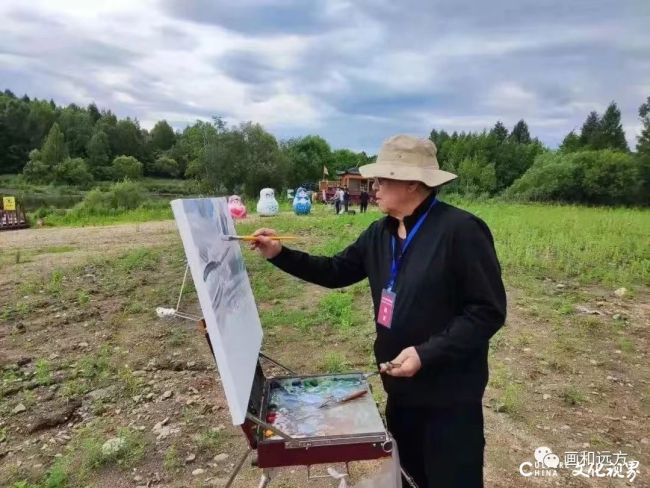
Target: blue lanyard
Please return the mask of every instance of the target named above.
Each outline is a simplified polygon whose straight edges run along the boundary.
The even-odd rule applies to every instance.
[[[407,235],[401,250],[396,260],[395,253],[396,241],[395,236],[391,236],[391,247],[392,257],[390,279],[387,288],[391,292],[395,284],[404,255],[411,242],[423,223],[430,211],[437,202],[437,198],[434,198],[427,210],[418,220],[411,230]]]

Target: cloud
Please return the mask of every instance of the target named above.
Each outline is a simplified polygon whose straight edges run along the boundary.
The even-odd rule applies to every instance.
[[[498,0],[489,4],[468,0],[317,0],[310,2],[299,0],[159,0],[88,2],[79,0],[60,2],[7,0],[0,5],[0,15],[5,20],[0,45],[0,88],[66,103],[96,103],[123,116],[137,117],[147,128],[163,117],[178,127],[219,114],[232,124],[253,119],[281,138],[319,132],[334,146],[376,152],[382,140],[397,131],[425,135],[433,128],[453,130],[482,130],[501,120],[509,127],[524,117],[534,135],[551,146],[558,144],[567,132],[581,125],[589,110],[603,111],[611,100],[618,102],[631,145],[639,128],[637,109],[650,93],[650,9],[640,1],[575,0],[571,1]]]
[[[162,4],[165,11],[169,12],[173,17],[188,20],[194,22],[217,26],[252,36],[263,36],[271,34],[283,34],[287,32],[305,34],[318,31],[326,26],[324,18],[326,2],[322,0],[309,1],[295,0],[223,0],[219,1],[207,0],[196,0],[189,2],[181,0],[164,0]]]

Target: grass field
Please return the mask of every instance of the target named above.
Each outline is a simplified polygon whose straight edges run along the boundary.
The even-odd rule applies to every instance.
[[[156,306],[174,306],[184,268],[183,252],[173,223],[162,221],[107,227],[55,227],[0,234],[0,470],[0,486],[40,488],[164,485],[170,487],[222,486],[237,457],[246,448],[241,433],[230,425],[226,403],[204,340],[181,320],[161,321],[153,313]],[[493,231],[509,296],[508,323],[490,342],[491,378],[484,402],[486,418],[486,486],[506,487],[547,486],[601,486],[564,474],[554,480],[521,478],[518,464],[532,458],[533,449],[546,444],[557,453],[573,450],[621,450],[647,468],[650,410],[649,328],[650,324],[650,211],[491,203],[455,202],[482,217]],[[371,369],[374,329],[367,283],[360,283],[341,290],[328,290],[299,282],[247,250],[243,251],[265,332],[264,351],[301,373]],[[316,253],[332,254],[350,243],[379,213],[334,217],[326,207],[316,206],[313,216],[297,217],[286,211],[274,218],[251,217],[237,226],[242,234],[264,225],[302,236],[296,247]],[[288,488],[307,487],[305,470],[284,471],[274,486]],[[181,310],[198,313],[197,301],[191,284],[182,298]],[[247,467],[234,486],[256,486],[257,470]],[[372,462],[352,465],[353,481],[373,470]],[[42,422],[71,406],[79,405],[64,422]],[[102,453],[102,445],[111,438],[123,439],[117,452]],[[634,486],[646,486],[650,479],[643,469]],[[375,384],[375,398],[383,405],[384,396],[379,384]],[[118,222],[88,219],[87,225]],[[155,426],[166,419],[167,435]],[[629,486],[621,479],[605,486]],[[308,486],[334,486],[325,480]],[[132,221],[151,220],[143,213]]]

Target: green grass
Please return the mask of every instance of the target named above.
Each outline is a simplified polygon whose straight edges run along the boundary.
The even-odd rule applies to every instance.
[[[52,295],[58,295],[61,293],[64,276],[63,271],[59,270],[55,270],[50,273],[49,279],[46,285],[46,291]]]
[[[126,397],[131,397],[139,393],[142,389],[142,380],[138,377],[134,375],[132,370],[128,367],[123,367],[118,370],[117,377],[120,386]]]
[[[506,282],[514,298],[509,305],[518,312],[511,315],[513,328],[505,327],[491,340],[490,401],[494,409],[520,421],[535,412],[526,366],[503,361],[503,356],[517,358],[518,351],[526,347],[537,368],[563,381],[550,403],[570,413],[574,405],[590,404],[587,394],[569,384],[583,385],[576,373],[589,351],[605,341],[625,353],[620,358],[629,360],[642,353],[642,345],[625,334],[625,321],[577,313],[576,305],[594,306],[594,290],[581,285],[597,285],[595,293],[610,296],[616,287],[625,286],[631,292],[622,300],[631,305],[635,287],[639,296],[646,296],[650,261],[646,228],[650,228],[650,211],[460,201],[459,204],[485,219],[494,235]],[[374,367],[372,356],[373,321],[367,281],[339,290],[315,289],[282,272],[248,250],[243,252],[266,335],[265,344],[278,351],[290,351],[291,360],[276,358],[299,370],[337,373]],[[118,254],[89,258],[88,262],[61,269],[47,268],[45,278],[27,277],[16,289],[16,298],[0,308],[0,319],[27,318],[46,299],[72,308],[101,306],[107,296],[116,302],[118,312],[92,321],[106,330],[116,329],[134,314],[150,313],[153,306],[175,303],[184,268],[182,247],[177,243],[153,244]],[[356,239],[373,220],[382,216],[376,211],[363,215],[336,217],[317,204],[312,216],[297,218],[289,213],[253,222],[236,223],[239,232],[246,233],[264,225],[302,238],[290,246],[313,253],[334,254]],[[70,369],[71,376],[59,389],[61,397],[74,397],[105,386],[117,384],[116,398],[129,397],[140,393],[143,381],[123,363],[129,358],[116,355],[112,347],[106,344],[100,351],[77,359]],[[108,457],[101,455],[101,445],[116,432],[95,427],[96,431],[81,431],[62,459],[36,484],[23,486],[44,487],[83,486],[96,470],[109,465],[128,466],[130,457]],[[193,439],[192,452],[208,456],[228,450],[228,433],[204,428]],[[170,476],[183,466],[182,461],[189,445],[158,446],[157,459]],[[178,325],[160,328],[164,345],[184,349],[194,343],[194,333]],[[47,385],[54,369],[60,368],[41,359],[35,363],[34,380]],[[19,369],[2,370],[2,388],[11,388],[18,379],[26,380]],[[201,425],[198,409],[184,408],[181,415],[187,426]],[[186,288],[180,309],[189,310],[196,305],[196,294],[190,283]],[[147,446],[136,439],[128,450],[136,461]],[[35,252],[67,252],[66,246],[46,247]],[[650,413],[650,394],[641,395],[642,408]],[[23,402],[29,406],[39,403],[32,392]],[[95,278],[92,285],[79,279],[89,272]],[[107,405],[91,405],[95,414]],[[13,252],[5,258],[10,266],[14,260]],[[562,289],[556,288],[556,280],[567,285]],[[530,326],[515,328],[530,319]],[[11,412],[13,404],[0,415]]]
[[[83,306],[87,305],[90,301],[90,296],[86,291],[82,290],[79,290],[77,296],[77,302],[79,306]]]
[[[524,403],[523,394],[523,387],[516,383],[508,383],[498,398],[496,404],[496,411],[506,413],[513,417],[517,417],[521,416]]]
[[[84,356],[77,362],[77,376],[87,380],[91,383],[92,387],[98,387],[103,386],[106,381],[110,379],[111,375],[116,371],[112,363],[113,354],[110,350],[108,346],[103,346],[99,352]]]
[[[486,221],[492,230],[500,259],[505,269],[510,272],[522,272],[539,278],[568,279],[584,283],[600,283],[610,286],[650,285],[650,241],[647,230],[650,226],[650,211],[634,209],[533,204],[517,204],[494,201],[470,201],[451,197],[454,204],[473,212]],[[380,217],[380,213],[372,211],[364,215],[335,217],[324,205],[314,204],[312,215],[298,218],[289,213],[266,219],[261,223],[249,223],[237,224],[244,231],[250,231],[261,225],[274,227],[282,231],[308,235],[316,241],[311,247],[312,252],[331,254],[345,247],[373,220]],[[45,225],[60,226],[78,226],[103,225],[171,219],[172,215],[168,202],[160,198],[151,198],[140,209],[99,213],[87,213],[76,210],[48,215]],[[141,183],[152,192],[189,195],[195,190],[191,182],[179,180],[145,179]],[[23,184],[21,177],[7,176],[0,182],[10,186]],[[256,199],[248,199],[246,203],[253,216]],[[65,190],[48,186],[40,190],[61,192]],[[283,198],[279,198],[285,211],[290,208]]]
[[[346,329],[352,326],[353,322],[353,298],[352,294],[338,291],[327,293],[319,303],[319,310],[324,319],[328,324],[341,329]]]
[[[73,251],[77,248],[67,245],[61,245],[59,246],[48,246],[40,248],[35,251],[36,254],[49,254],[64,253]]]
[[[36,382],[40,385],[48,385],[51,383],[52,379],[51,367],[47,360],[43,359],[39,359],[35,364],[35,378]]]
[[[170,473],[175,473],[181,470],[183,463],[181,459],[175,446],[171,445],[165,452],[163,460],[163,466],[165,470]]]
[[[320,322],[319,316],[313,311],[289,308],[285,305],[277,305],[272,308],[260,311],[260,318],[263,325],[266,329],[286,325],[295,327],[303,331],[307,331]]]
[[[127,272],[140,271],[151,271],[155,270],[161,259],[161,252],[147,247],[141,247],[132,250],[122,255],[116,260],[115,265],[120,269]]]
[[[129,429],[119,429],[116,435],[105,434],[98,430],[96,425],[89,425],[76,433],[64,457],[56,461],[40,481],[34,483],[25,480],[14,483],[12,488],[65,488],[75,486],[89,486],[88,482],[95,471],[105,466],[114,465],[119,466],[125,469],[131,467],[141,461],[148,445],[142,433]],[[103,452],[102,446],[110,437],[120,437],[123,441],[122,447],[115,452],[109,453]]]
[[[582,404],[586,401],[584,394],[577,388],[573,386],[568,386],[562,392],[561,396],[565,404],[569,406],[574,406]]]
[[[618,342],[619,346],[619,347],[623,352],[627,353],[631,353],[635,351],[635,349],[634,342],[628,338],[624,337],[620,337]]]
[[[21,318],[25,318],[32,310],[32,306],[30,302],[23,300],[19,300],[14,306],[8,305],[3,306],[0,310],[0,320],[7,321],[11,319]]]
[[[474,203],[468,202],[461,205],[485,220],[490,227],[494,236],[499,257],[505,269],[511,272],[521,272],[538,278],[569,279],[582,283],[601,283],[616,287],[634,284],[650,285],[650,238],[647,230],[650,226],[650,211],[644,210],[580,207],[576,206],[508,204],[504,203]]]
[[[460,200],[453,203],[475,214],[486,221],[492,232],[505,279],[510,281],[513,276],[524,276],[536,279],[545,278],[575,282],[582,284],[600,284],[614,288],[624,286],[629,288],[635,285],[650,286],[650,236],[647,230],[650,226],[650,210],[534,204],[516,204],[492,201],[478,202]],[[364,215],[334,217],[323,206],[315,205],[313,215],[297,219],[294,215],[282,215],[264,220],[261,224],[243,223],[237,226],[246,233],[260,226],[273,227],[281,233],[293,233],[305,238],[294,245],[317,254],[333,254],[352,242],[374,220],[382,216],[378,211],[371,211]]]
[[[168,220],[173,218],[171,207],[167,204],[155,207],[143,207],[132,210],[109,212],[102,214],[96,214],[81,212],[75,212],[71,211],[62,215],[56,214],[48,215],[45,219],[46,226],[70,226],[77,227],[111,225],[143,222],[161,220]]]
[[[322,364],[322,368],[325,372],[330,373],[340,373],[344,372],[349,369],[349,365],[345,358],[340,353],[334,352],[328,352],[325,356]]]
[[[206,432],[200,434],[196,440],[196,444],[199,452],[207,453],[210,457],[216,455],[224,446],[226,442],[226,434],[223,430],[211,429]]]

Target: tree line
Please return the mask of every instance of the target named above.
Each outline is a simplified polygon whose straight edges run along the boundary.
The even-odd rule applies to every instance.
[[[602,115],[594,111],[588,115],[579,132],[570,131],[556,151],[548,150],[539,140],[531,137],[527,124],[522,119],[509,131],[500,121],[490,130],[477,133],[462,133],[432,130],[430,137],[437,145],[439,159],[444,169],[457,173],[460,177],[447,188],[467,196],[490,196],[501,195],[510,199],[529,201],[539,201],[613,205],[650,205],[650,96],[638,109],[643,128],[636,146],[636,153],[630,152],[621,121],[621,112],[613,101]]]
[[[21,174],[30,183],[72,185],[89,188],[97,181],[135,179],[145,176],[176,178],[196,178],[205,191],[243,192],[253,194],[264,186],[289,187],[316,181],[322,176],[324,166],[331,172],[364,164],[371,159],[364,153],[358,153],[345,149],[333,150],[323,138],[313,135],[279,142],[259,124],[248,122],[230,127],[218,116],[212,122],[198,121],[176,132],[166,120],[158,121],[150,131],[141,127],[138,120],[129,118],[120,119],[109,110],[99,110],[94,103],[84,107],[72,104],[62,108],[51,101],[18,97],[6,89],[0,96],[0,174]]]
[[[250,122],[230,126],[217,116],[211,122],[197,121],[176,132],[166,120],[158,121],[150,131],[141,127],[137,119],[119,118],[109,110],[101,110],[93,103],[84,108],[73,104],[61,108],[51,101],[18,97],[6,89],[0,96],[0,173],[21,174],[27,182],[91,188],[96,181],[137,179],[143,176],[196,179],[205,192],[243,193],[253,195],[266,186],[285,188],[312,183],[322,178],[324,166],[331,173],[372,162],[375,156],[343,149],[333,150],[324,138],[314,135],[279,141],[259,124]],[[603,114],[591,111],[579,131],[569,131],[558,150],[550,150],[531,134],[525,121],[521,120],[510,130],[499,120],[491,129],[480,132],[451,132],[434,129],[429,136],[438,146],[438,158],[444,169],[457,173],[460,177],[445,190],[473,197],[502,195],[512,199],[582,203],[646,205],[650,203],[650,101],[650,96],[638,109],[643,128],[633,153],[627,145],[618,107],[613,101]]]

